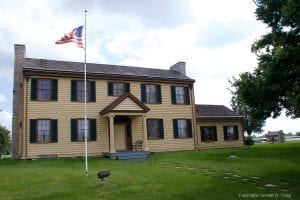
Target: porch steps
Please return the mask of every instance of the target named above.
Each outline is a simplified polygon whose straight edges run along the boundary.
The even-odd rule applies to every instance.
[[[117,151],[116,153],[112,153],[106,152],[108,153],[103,153],[104,157],[105,157],[118,160],[145,160],[150,157],[150,152],[148,151]]]

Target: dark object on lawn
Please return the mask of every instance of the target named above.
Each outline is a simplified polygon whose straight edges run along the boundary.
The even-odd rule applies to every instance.
[[[102,182],[103,184],[104,182],[104,178],[108,177],[110,175],[110,171],[109,170],[105,170],[103,171],[99,171],[97,175],[100,180],[101,178]]]

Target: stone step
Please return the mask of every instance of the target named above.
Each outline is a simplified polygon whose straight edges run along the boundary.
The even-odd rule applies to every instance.
[[[146,151],[118,151],[120,152],[112,153],[104,153],[104,156],[112,159],[123,160],[144,160],[150,157],[150,152]]]

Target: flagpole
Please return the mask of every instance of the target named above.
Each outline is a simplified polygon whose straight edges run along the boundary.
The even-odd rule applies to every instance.
[[[84,26],[85,30],[85,40],[84,51],[84,80],[85,94],[84,111],[84,123],[85,127],[84,131],[85,139],[85,175],[88,176],[88,157],[87,140],[87,104],[87,96],[86,92],[87,88],[86,73],[86,47],[87,49],[86,42],[86,16],[87,10],[85,10],[85,22]]]

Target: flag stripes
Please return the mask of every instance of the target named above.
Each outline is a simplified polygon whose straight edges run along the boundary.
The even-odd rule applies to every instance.
[[[67,34],[66,34],[60,39],[55,42],[55,44],[63,44],[67,43],[72,42],[76,43],[78,47],[83,48],[84,48],[84,46],[82,40],[82,32],[83,26],[78,26],[80,27],[75,28],[70,32]]]

